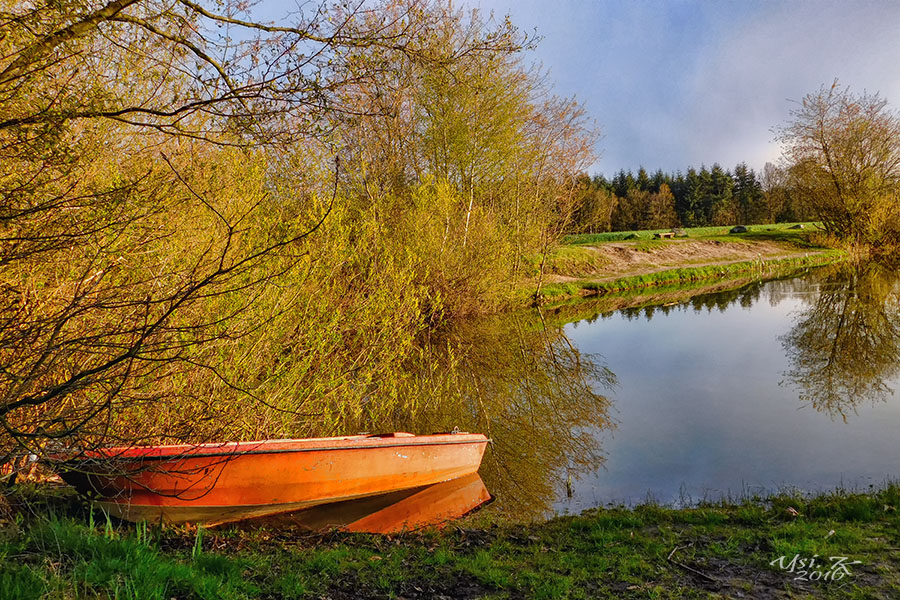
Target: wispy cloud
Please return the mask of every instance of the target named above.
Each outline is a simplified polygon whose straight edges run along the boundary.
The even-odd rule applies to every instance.
[[[559,94],[577,96],[601,125],[605,137],[599,149],[603,156],[594,169],[609,174],[621,168],[647,167],[673,170],[717,162],[728,168],[742,160],[757,168],[779,156],[772,128],[785,122],[794,101],[837,78],[855,90],[879,91],[900,108],[900,2],[624,2],[576,0],[470,0],[467,5],[510,15],[523,29],[536,28],[544,40],[534,56],[549,69]]]

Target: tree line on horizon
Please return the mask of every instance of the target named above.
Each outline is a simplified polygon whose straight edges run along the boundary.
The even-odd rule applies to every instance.
[[[877,93],[856,94],[836,80],[805,96],[791,112],[791,119],[776,129],[784,157],[779,166],[767,163],[759,174],[742,162],[730,172],[717,165],[670,174],[658,171],[651,175],[642,167],[636,174],[622,170],[611,179],[583,174],[577,176],[578,201],[567,231],[577,233],[816,220],[834,241],[862,256],[874,255],[895,260],[900,243],[900,113]]]
[[[651,173],[641,166],[636,173],[622,169],[609,179],[600,173],[592,177],[584,172],[577,177],[578,207],[572,217],[569,233],[590,233],[672,228],[805,221],[814,216],[792,191],[786,170],[767,162],[760,174],[742,162],[729,171],[716,163],[709,167],[689,168],[684,172],[666,173],[661,170]]]

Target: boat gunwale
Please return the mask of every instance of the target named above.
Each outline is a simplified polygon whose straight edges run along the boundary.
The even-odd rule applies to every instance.
[[[482,434],[451,434],[455,437],[464,436],[470,439],[453,439],[423,440],[422,438],[432,438],[436,436],[418,436],[407,438],[362,438],[375,441],[390,440],[392,443],[349,444],[336,446],[326,446],[256,449],[241,450],[240,446],[260,445],[272,442],[287,443],[306,440],[269,440],[261,442],[234,442],[234,449],[208,452],[202,450],[222,447],[205,444],[194,446],[187,446],[185,452],[170,454],[161,454],[139,453],[140,450],[152,451],[157,448],[165,448],[156,446],[105,449],[94,454],[68,458],[61,462],[72,464],[96,461],[121,461],[125,462],[148,461],[183,460],[208,458],[237,457],[249,455],[281,454],[303,452],[327,452],[349,450],[371,450],[384,448],[476,444],[487,444],[493,441]],[[354,438],[329,438],[360,441]],[[408,442],[398,442],[393,440],[408,439]]]

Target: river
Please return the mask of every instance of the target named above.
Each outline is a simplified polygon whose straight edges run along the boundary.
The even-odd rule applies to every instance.
[[[650,499],[675,505],[724,498],[741,498],[787,490],[814,492],[838,489],[864,490],[900,476],[900,404],[892,397],[898,381],[900,319],[896,276],[873,267],[865,273],[844,268],[821,270],[797,278],[749,285],[735,292],[706,295],[670,307],[608,313],[566,325],[565,334],[582,353],[602,355],[619,382],[610,395],[616,427],[594,430],[607,458],[602,469],[584,471],[572,487],[572,497],[560,498],[554,505],[557,511],[572,511],[613,502],[632,504]]]
[[[900,384],[900,284],[895,273],[875,266],[857,267],[839,264],[777,281],[753,282],[736,289],[668,301],[666,305],[612,310],[605,299],[471,321],[424,342],[421,361],[410,368],[409,406],[391,420],[372,427],[426,432],[459,428],[487,433],[493,440],[480,473],[498,501],[491,510],[520,519],[531,519],[613,504],[635,505],[649,500],[675,506],[725,498],[740,499],[787,490],[810,493],[840,489],[865,490],[900,476],[900,406],[892,393]]]

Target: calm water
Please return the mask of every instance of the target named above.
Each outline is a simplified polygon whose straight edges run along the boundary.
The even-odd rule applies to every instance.
[[[751,284],[737,290],[691,297],[687,292],[653,290],[657,297],[689,299],[650,308],[611,310],[624,301],[610,297],[536,311],[472,320],[423,340],[420,355],[403,375],[409,389],[398,396],[406,402],[380,421],[359,425],[366,430],[448,431],[454,428],[485,433],[493,440],[479,473],[497,501],[490,510],[521,521],[613,503],[635,504],[648,500],[676,504],[768,493],[786,489],[815,492],[839,488],[863,489],[900,478],[900,402],[892,392],[900,387],[900,280],[895,272],[871,266],[860,269],[843,265],[814,271],[793,279]]]
[[[580,423],[575,428],[591,431],[606,459],[578,469],[562,468],[572,476],[571,498],[560,492],[553,508],[558,512],[574,512],[611,502],[631,504],[649,499],[671,503],[775,491],[785,488],[818,491],[841,487],[865,488],[900,477],[900,402],[892,394],[899,384],[900,323],[897,276],[872,267],[862,272],[844,268],[815,272],[800,278],[752,285],[738,291],[698,297],[676,305],[652,309],[615,311],[568,323],[562,332],[581,354],[605,363],[618,382],[614,388],[601,390],[611,402],[608,413],[613,425]]]

